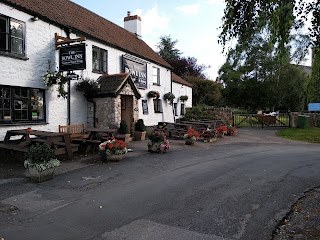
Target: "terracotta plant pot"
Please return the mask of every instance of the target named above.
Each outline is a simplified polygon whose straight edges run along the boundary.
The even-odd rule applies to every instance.
[[[141,141],[145,140],[146,132],[147,131],[142,132],[136,131],[134,133],[134,140],[137,141]]]

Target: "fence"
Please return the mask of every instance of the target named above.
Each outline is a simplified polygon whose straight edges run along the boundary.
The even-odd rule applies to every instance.
[[[289,127],[291,119],[290,114],[286,113],[281,113],[274,116],[267,116],[259,114],[234,114],[232,120],[233,118],[233,126],[240,127]]]

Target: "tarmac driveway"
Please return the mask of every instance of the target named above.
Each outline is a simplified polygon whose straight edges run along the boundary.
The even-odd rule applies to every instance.
[[[4,210],[0,211],[0,239],[76,239],[229,239],[270,239],[280,220],[290,212],[292,206],[307,190],[320,185],[320,150],[319,145],[296,142],[282,139],[275,136],[275,130],[247,129],[240,129],[237,136],[220,139],[214,143],[197,142],[195,146],[185,146],[181,140],[171,140],[172,149],[167,154],[151,154],[146,152],[146,142],[134,142],[129,145],[134,150],[129,157],[118,163],[99,163],[87,158],[73,162],[66,162],[53,180],[39,184],[30,183],[24,178],[0,179],[0,202]]]

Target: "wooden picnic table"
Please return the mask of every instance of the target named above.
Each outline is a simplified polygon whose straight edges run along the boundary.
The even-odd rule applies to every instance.
[[[18,151],[20,150],[25,150],[30,144],[35,143],[42,143],[47,145],[54,150],[55,155],[58,155],[67,153],[68,157],[72,160],[73,156],[72,146],[70,141],[70,137],[68,133],[64,133],[44,131],[28,129],[21,129],[19,130],[8,130],[2,145],[0,147]],[[14,140],[10,139],[15,136],[22,136]]]
[[[107,139],[114,135],[117,131],[117,129],[98,128],[86,128],[85,131],[89,133],[89,137],[87,139],[85,143],[87,145],[86,149],[86,153],[88,153],[92,148],[94,151],[95,146],[99,145],[102,141]]]

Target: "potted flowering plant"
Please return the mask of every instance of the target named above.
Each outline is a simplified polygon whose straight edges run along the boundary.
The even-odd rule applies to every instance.
[[[231,136],[236,134],[237,130],[235,126],[234,127],[230,125],[228,126],[227,127],[227,135]]]
[[[123,155],[124,155],[128,152],[127,149],[126,145],[124,141],[115,139],[114,138],[104,142],[99,145],[99,151],[100,159],[103,161],[118,161],[122,159]]]
[[[49,148],[49,146],[45,144],[41,145],[37,143],[37,144],[30,147],[28,149],[26,156],[27,159],[24,162],[24,166],[29,170],[30,176],[30,180],[34,182],[40,182],[48,180],[53,178],[55,169],[56,167],[60,166],[60,161],[56,158],[53,150]]]
[[[70,79],[66,76],[65,76],[60,72],[55,71],[55,72],[48,70],[43,77],[44,84],[48,87],[58,84],[58,97],[67,98],[67,91],[65,91],[65,85],[68,81]]]
[[[203,139],[204,137],[204,142],[212,142],[216,141],[216,138],[218,134],[218,131],[216,129],[212,129],[208,128],[204,130],[203,129],[201,136],[202,134]]]
[[[191,128],[189,128],[187,132],[184,136],[185,140],[185,144],[188,145],[194,145],[195,141],[199,139],[200,135],[195,129]]]
[[[147,95],[149,99],[150,98],[159,98],[160,97],[160,93],[157,91],[149,91]]]
[[[222,125],[217,128],[216,129],[218,133],[218,137],[222,138],[223,136],[227,134],[228,130],[226,126],[224,125]]]
[[[167,152],[170,148],[170,146],[169,142],[163,132],[155,131],[148,135],[150,142],[148,142],[148,151],[151,152],[159,153],[163,153]]]

